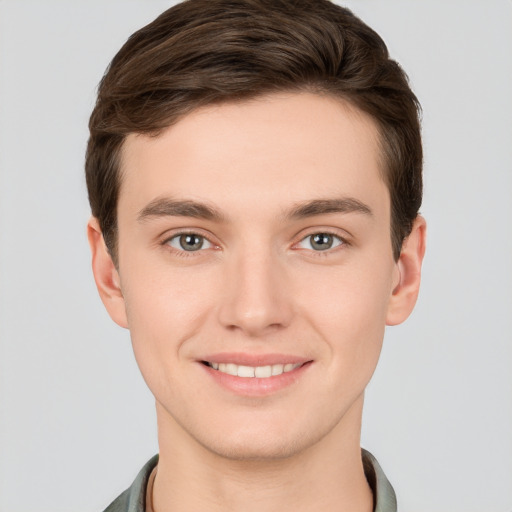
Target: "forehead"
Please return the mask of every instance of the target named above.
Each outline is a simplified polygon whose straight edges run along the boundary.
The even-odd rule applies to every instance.
[[[123,147],[121,166],[122,172],[119,208],[138,212],[145,204],[161,196],[182,197],[220,204],[226,208],[240,209],[261,206],[264,201],[267,208],[281,207],[288,201],[302,201],[317,197],[349,196],[372,202],[382,202],[382,196],[389,197],[381,176],[378,128],[370,117],[341,100],[309,93],[282,93],[261,97],[248,101],[210,106],[194,111],[155,137],[133,134],[128,135]]]

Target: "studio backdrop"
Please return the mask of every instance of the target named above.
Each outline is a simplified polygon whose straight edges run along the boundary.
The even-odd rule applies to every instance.
[[[110,59],[132,32],[173,4],[163,0],[0,0],[0,512],[81,512],[101,510],[132,481],[137,470],[157,449],[153,402],[134,362],[128,332],[114,325],[103,308],[93,283],[85,227],[89,214],[83,171],[88,119],[98,83]],[[385,0],[351,0],[344,3],[385,38],[392,56],[403,65],[422,104],[425,157],[425,199],[421,210],[428,223],[428,244],[421,292],[415,312],[404,325],[387,329],[381,363],[367,391],[362,443],[376,455],[394,486],[403,512],[512,512],[512,2],[504,0]]]

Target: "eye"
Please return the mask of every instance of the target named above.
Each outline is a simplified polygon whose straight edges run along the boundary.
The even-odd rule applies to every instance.
[[[212,243],[203,236],[193,233],[182,233],[171,238],[166,242],[168,245],[176,249],[189,252],[193,252],[198,251],[204,249],[209,249],[213,247]]]
[[[330,233],[315,233],[308,236],[301,240],[298,245],[299,248],[312,250],[317,251],[325,251],[341,245],[345,242],[339,237]]]

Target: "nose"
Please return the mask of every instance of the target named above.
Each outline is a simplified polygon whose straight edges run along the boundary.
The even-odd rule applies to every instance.
[[[251,337],[260,337],[287,327],[290,323],[293,316],[292,297],[283,263],[276,257],[265,251],[255,254],[241,254],[235,257],[226,267],[224,290],[222,301],[218,310],[220,324],[230,330],[237,330]]]

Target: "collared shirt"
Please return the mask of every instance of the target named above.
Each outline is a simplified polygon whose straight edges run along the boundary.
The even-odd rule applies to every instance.
[[[363,449],[362,454],[363,463],[365,474],[374,496],[374,512],[397,512],[397,506],[395,493],[379,464],[372,454]],[[158,463],[158,455],[156,455],[148,461],[139,473],[131,486],[118,497],[104,512],[146,512],[146,494],[151,473]]]

